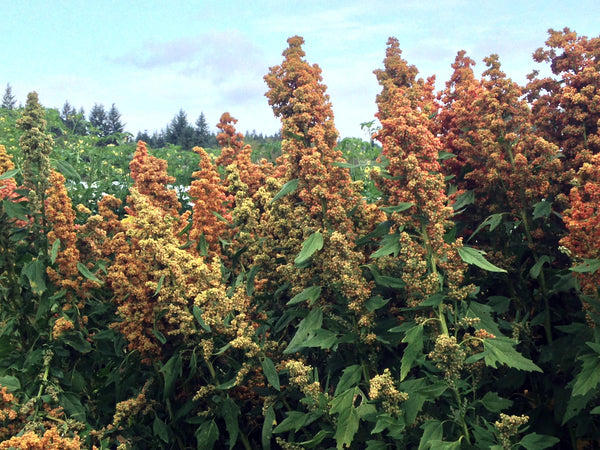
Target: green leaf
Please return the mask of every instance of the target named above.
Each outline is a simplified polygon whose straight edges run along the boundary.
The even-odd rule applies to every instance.
[[[497,213],[499,214],[494,214],[486,218],[476,229],[469,238],[467,242],[473,238],[479,231],[489,225],[489,232],[493,231],[502,221],[502,216],[507,213]]]
[[[404,351],[401,363],[401,368],[400,381],[404,380],[413,366],[416,360],[421,356],[423,348],[423,325],[420,324],[407,331],[401,342],[408,344]]]
[[[295,296],[289,301],[287,303],[288,306],[300,303],[306,300],[309,300],[309,305],[312,305],[319,297],[322,289],[321,286],[310,286]]]
[[[166,275],[162,274],[157,285],[157,287],[153,295],[154,296],[158,295],[163,285],[164,280],[165,276]]]
[[[208,254],[208,245],[205,237],[204,234],[201,234],[198,239],[197,247],[199,251],[201,256],[207,256]]]
[[[66,413],[72,418],[76,420],[81,422],[85,422],[86,418],[85,409],[82,404],[79,398],[76,394],[69,392],[63,392],[60,396],[59,400],[59,404],[63,407]]]
[[[552,212],[551,202],[544,200],[542,200],[534,205],[533,218],[535,220],[542,217],[547,218]]]
[[[167,343],[167,339],[163,333],[154,327],[152,330],[153,335],[154,335],[161,344],[164,345]]]
[[[277,372],[276,368],[273,362],[270,358],[266,357],[261,360],[262,369],[265,376],[270,385],[274,387],[276,390],[280,391],[280,387],[279,376]]]
[[[590,411],[590,414],[594,414],[595,415],[600,414],[600,406],[598,406],[594,408]]]
[[[552,447],[561,441],[557,437],[546,435],[541,435],[534,432],[526,435],[522,438],[519,444],[524,447],[528,450],[541,450]]]
[[[164,442],[169,444],[169,435],[168,428],[165,422],[160,419],[159,417],[155,417],[153,424],[153,434]]]
[[[9,200],[3,200],[2,202],[3,208],[8,217],[20,220],[27,221],[28,217],[31,213],[27,207],[22,204],[17,202],[13,202]]]
[[[419,444],[418,450],[422,450],[437,449],[432,445],[432,441],[441,441],[443,437],[443,424],[439,421],[434,419],[428,421],[424,423],[421,427],[424,431]]]
[[[87,267],[80,262],[77,262],[77,267],[80,273],[86,278],[90,280],[101,284],[103,282],[97,278]]]
[[[532,278],[537,279],[539,275],[544,264],[548,263],[549,265],[551,262],[550,256],[544,255],[539,258],[539,259],[535,264],[530,270],[529,273]]]
[[[42,295],[47,289],[45,280],[46,276],[46,269],[45,265],[42,260],[38,259],[29,262],[23,267],[22,272],[28,279],[31,287],[33,291],[36,295]]]
[[[454,211],[457,211],[475,202],[475,196],[473,190],[469,190],[457,196],[455,201],[452,206]]]
[[[396,258],[401,248],[399,237],[401,236],[397,233],[385,235],[381,241],[380,246],[378,250],[371,254],[370,258],[377,258],[393,254]]]
[[[588,354],[580,355],[577,359],[582,362],[582,370],[576,375],[573,387],[573,396],[583,396],[597,387],[600,382],[600,357],[596,354]]]
[[[513,402],[510,400],[500,397],[497,393],[493,392],[488,392],[479,400],[486,409],[491,412],[498,413],[503,410],[512,406]]]
[[[389,214],[396,212],[402,212],[414,206],[414,203],[408,202],[401,202],[401,203],[395,206],[386,207],[382,207],[381,210]]]
[[[210,326],[205,323],[202,317],[203,312],[201,308],[196,305],[194,305],[192,309],[193,313],[194,316],[200,325],[205,331],[210,332],[211,332],[211,330]]]
[[[388,303],[389,303],[390,299],[384,299],[380,296],[376,296],[369,298],[365,304],[366,307],[369,312],[373,312],[383,307]]]
[[[356,244],[357,246],[361,246],[369,243],[373,239],[381,237],[388,235],[392,225],[393,225],[393,221],[385,221],[377,225],[377,226],[373,231],[362,237],[357,239]]]
[[[343,449],[346,445],[350,446],[359,427],[359,418],[357,409],[351,406],[339,414],[336,431],[334,438],[337,444],[336,449]]]
[[[4,376],[0,376],[0,386],[6,387],[9,392],[13,392],[17,391],[21,389],[21,385],[19,379],[14,376],[6,375]]]
[[[514,341],[503,337],[501,338],[492,338],[483,340],[484,346],[484,357],[486,365],[491,367],[496,368],[498,364],[504,364],[510,367],[521,370],[543,372],[541,368],[528,359],[523,356],[514,349]]]
[[[596,272],[600,267],[600,259],[584,259],[584,263],[569,269],[570,270],[577,273],[587,273]]]
[[[177,378],[181,376],[183,367],[181,355],[182,354],[176,353],[160,368],[160,372],[163,374],[164,380],[164,387],[163,398],[166,399],[170,397],[173,394]]]
[[[499,268],[488,261],[482,256],[486,253],[471,247],[465,246],[461,246],[457,250],[461,258],[465,263],[475,265],[485,270],[492,272],[502,272],[506,273],[506,270]]]
[[[81,177],[71,164],[63,160],[52,160],[52,164],[56,170],[62,174],[67,179],[77,181],[81,181]]]
[[[294,262],[296,266],[301,265],[309,261],[309,260],[315,252],[322,249],[324,241],[321,233],[318,231],[311,235],[303,242],[301,251],[296,258]]]
[[[265,412],[264,416],[264,420],[261,435],[262,447],[266,450],[270,450],[271,437],[273,433],[273,428],[275,421],[276,416],[274,411],[273,406],[268,406]]]
[[[288,346],[282,353],[286,354],[294,353],[305,347],[304,343],[309,337],[313,336],[315,331],[321,328],[323,320],[323,314],[321,308],[315,308],[309,312],[306,318],[302,319],[298,326],[296,333],[290,342]]]
[[[210,420],[201,424],[195,432],[195,436],[197,440],[197,450],[209,450],[213,449],[215,444],[219,438],[219,430],[214,420]]]
[[[304,341],[303,346],[310,348],[317,347],[323,349],[330,349],[337,341],[337,334],[329,330],[322,329],[318,329],[313,333],[309,334],[308,338]]]
[[[362,367],[359,365],[351,365],[344,369],[341,377],[335,390],[334,397],[337,397],[341,392],[345,391],[350,388],[357,385],[360,380],[362,376]]]
[[[53,265],[55,261],[58,254],[59,249],[61,244],[60,239],[57,238],[53,243],[51,249],[51,262]]]
[[[18,168],[14,168],[16,169],[9,170],[0,175],[0,180],[4,180],[7,179],[12,178],[19,173],[20,173],[20,169]]]
[[[298,443],[298,445],[304,446],[302,447],[305,448],[314,448],[321,444],[323,440],[329,437],[333,434],[332,431],[326,430],[320,430],[312,439]]]
[[[223,402],[221,407],[222,409],[223,417],[225,421],[226,428],[229,434],[229,450],[233,449],[237,441],[239,433],[239,426],[238,417],[240,413],[240,410],[236,403],[230,398],[226,398]]]
[[[298,186],[299,180],[297,179],[293,179],[284,184],[280,191],[274,196],[270,203],[272,204],[272,203],[289,194],[295,192]]]
[[[276,434],[282,433],[293,430],[297,432],[301,429],[310,417],[309,414],[298,411],[290,411],[286,412],[287,416],[282,422],[273,429],[273,433]]]
[[[79,352],[84,354],[89,353],[92,349],[91,344],[83,336],[81,332],[68,332],[61,335],[61,340],[74,349]]]

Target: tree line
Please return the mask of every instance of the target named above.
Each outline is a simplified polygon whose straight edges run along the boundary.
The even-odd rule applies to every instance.
[[[125,131],[125,124],[122,120],[122,116],[114,102],[108,110],[101,103],[95,103],[88,115],[82,107],[77,110],[67,99],[59,113],[60,117],[65,127],[74,134],[83,136],[92,135],[98,137],[98,146],[104,146],[130,140],[134,135]],[[217,133],[211,130],[208,121],[203,111],[195,121],[191,124],[185,111],[181,109],[164,128],[151,134],[148,130],[138,131],[135,137],[136,141],[142,140],[154,148],[162,148],[169,144],[179,146],[183,150],[190,150],[196,146],[207,148],[219,148],[216,137]],[[264,135],[254,130],[245,134],[245,140],[254,147],[266,147],[265,153],[272,153],[271,147],[278,149],[281,138],[279,133],[272,135]],[[1,109],[13,110],[17,108],[17,101],[10,84],[7,84],[0,106]]]

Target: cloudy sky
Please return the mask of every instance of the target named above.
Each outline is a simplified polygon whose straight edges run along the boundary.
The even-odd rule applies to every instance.
[[[108,108],[115,103],[129,132],[161,130],[182,108],[193,123],[202,111],[213,128],[222,113],[227,111],[237,118],[239,130],[273,133],[280,128],[264,96],[266,89],[263,78],[270,67],[281,63],[287,38],[294,35],[304,36],[307,61],[319,64],[333,104],[337,128],[342,136],[365,137],[359,124],[372,120],[376,109],[374,101],[379,88],[372,70],[382,67],[387,37],[398,37],[405,58],[417,67],[424,78],[435,73],[440,89],[451,73],[450,66],[457,52],[463,49],[477,62],[476,71],[483,71],[482,59],[493,52],[499,54],[503,69],[512,78],[521,83],[532,69],[541,68],[531,60],[531,53],[545,43],[548,28],[561,29],[567,26],[581,35],[600,36],[600,0],[557,1],[553,0],[399,0],[258,1],[124,0],[20,0],[0,2],[0,90],[9,82],[18,101],[24,104],[28,91],[37,91],[43,106],[61,108],[65,101],[88,112],[96,102]]]

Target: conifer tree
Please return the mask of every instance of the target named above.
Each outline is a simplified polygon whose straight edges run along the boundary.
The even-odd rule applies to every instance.
[[[7,84],[4,95],[3,94],[1,108],[9,110],[13,110],[16,106],[16,99],[14,95],[12,93],[12,87],[8,84]]]

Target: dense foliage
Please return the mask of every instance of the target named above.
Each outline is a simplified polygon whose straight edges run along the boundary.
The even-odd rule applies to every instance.
[[[181,142],[153,150],[143,141],[97,147],[99,135],[79,135],[54,110],[45,110],[32,92],[24,108],[1,108],[0,114],[0,449],[253,448],[480,449],[596,448],[600,442],[599,246],[600,222],[600,38],[588,39],[568,30],[553,31],[534,59],[550,64],[554,76],[543,78],[532,72],[527,86],[520,86],[503,74],[497,55],[489,56],[481,80],[473,72],[474,61],[459,51],[445,89],[436,93],[434,79],[418,78],[418,69],[403,59],[398,41],[390,37],[382,68],[375,71],[379,86],[377,122],[364,123],[374,140],[339,139],[320,67],[307,63],[300,36],[289,38],[283,61],[265,75],[268,101],[282,124],[280,148],[275,141],[256,151],[235,128],[236,120],[227,113],[220,117],[217,152],[200,147],[184,152]]]

